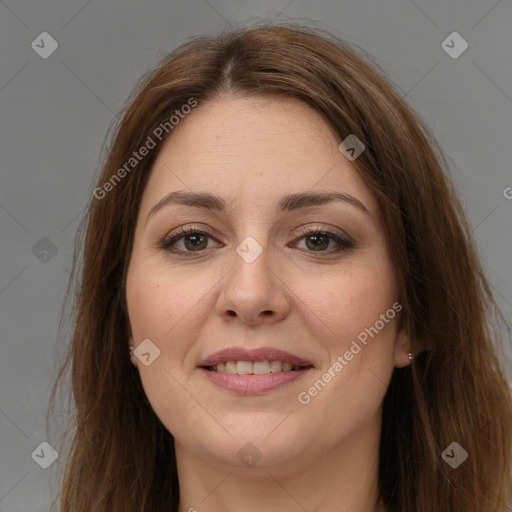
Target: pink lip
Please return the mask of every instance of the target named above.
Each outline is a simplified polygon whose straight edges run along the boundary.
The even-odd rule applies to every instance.
[[[239,347],[232,347],[217,352],[202,361],[198,366],[201,372],[214,384],[227,390],[242,394],[256,394],[272,390],[301,377],[313,367],[311,361],[300,358],[288,352],[268,347],[247,350]],[[293,366],[303,366],[304,368],[293,371],[284,371],[260,375],[251,374],[247,375],[233,374],[209,370],[209,368],[228,361],[271,361],[274,360],[289,363]]]
[[[283,362],[287,362],[295,366],[313,366],[311,361],[302,359],[287,352],[269,347],[263,347],[249,350],[238,347],[232,347],[217,352],[202,361],[198,366],[203,367],[215,366],[220,363],[224,363],[228,361],[249,361],[253,362],[266,360],[270,361],[275,360]]]
[[[214,384],[224,389],[244,395],[261,393],[272,390],[301,377],[311,369],[310,367],[299,370],[279,372],[260,375],[248,375],[230,374],[222,372],[211,371],[200,367],[200,371]]]

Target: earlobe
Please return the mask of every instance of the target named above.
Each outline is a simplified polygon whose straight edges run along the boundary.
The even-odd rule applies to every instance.
[[[128,337],[128,354],[130,358],[132,364],[136,367],[137,367],[137,359],[134,353],[135,348],[134,347],[134,342],[132,334],[130,329],[129,329],[127,335],[128,333],[127,339]]]
[[[129,351],[129,356],[132,364],[136,367],[138,367],[137,358],[134,354],[134,347],[131,345],[130,344]]]
[[[395,362],[394,367],[401,368],[411,364],[413,362],[414,356],[411,339],[409,335],[403,331],[398,335],[396,346],[395,344]]]
[[[395,360],[395,367],[400,368],[404,367],[408,365],[413,364],[412,363],[414,359],[414,355],[410,352],[405,352],[401,351],[396,355]]]

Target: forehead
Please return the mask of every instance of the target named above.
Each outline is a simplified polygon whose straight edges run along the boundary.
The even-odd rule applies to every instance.
[[[375,200],[354,166],[338,150],[341,139],[318,112],[297,99],[264,97],[230,97],[200,104],[174,128],[169,138],[165,141],[155,162],[143,197],[142,208],[147,210],[165,194],[174,190],[206,191],[221,195],[238,208],[242,204],[275,204],[284,193],[298,193],[320,189],[344,192],[356,196],[373,212],[376,208]]]

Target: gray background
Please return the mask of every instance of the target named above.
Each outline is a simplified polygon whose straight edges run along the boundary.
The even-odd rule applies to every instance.
[[[30,456],[43,440],[51,443],[45,425],[47,402],[67,333],[57,340],[60,311],[71,264],[72,242],[100,162],[100,152],[108,129],[138,78],[168,51],[192,36],[268,19],[279,21],[314,21],[316,25],[357,44],[372,54],[431,128],[449,155],[452,173],[475,234],[488,276],[506,318],[512,318],[511,232],[512,202],[511,142],[512,124],[512,0],[355,0],[335,1],[277,0],[256,2],[225,0],[140,1],[100,0],[46,1],[0,0],[0,227],[1,231],[0,258],[0,512],[46,511],[58,480],[57,462],[44,471]],[[452,58],[441,45],[456,30],[470,45],[458,58]],[[58,42],[58,49],[45,60],[30,46],[34,40],[42,46],[40,34],[46,31]],[[512,375],[512,350],[507,338],[507,371]]]

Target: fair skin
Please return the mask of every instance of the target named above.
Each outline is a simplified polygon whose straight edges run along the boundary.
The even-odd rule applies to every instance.
[[[381,429],[382,403],[394,368],[409,364],[410,339],[397,329],[398,314],[387,316],[382,328],[351,358],[344,356],[360,333],[373,326],[397,301],[395,278],[375,199],[350,161],[338,149],[340,139],[318,113],[296,99],[226,97],[201,104],[174,129],[155,161],[141,202],[127,278],[127,302],[131,328],[129,343],[135,347],[148,338],[161,352],[148,367],[133,355],[146,394],[157,416],[174,437],[180,488],[180,512],[305,511],[376,512],[379,437]],[[284,350],[313,364],[291,381],[270,390],[242,393],[213,384],[199,364],[217,351],[232,347],[244,349],[268,347]],[[208,192],[224,199],[228,209],[222,211],[172,203],[148,215],[153,206],[173,191]],[[356,198],[363,208],[343,200],[277,212],[278,202],[284,195],[304,193],[337,192]],[[248,236],[255,240],[263,252],[250,263],[235,251]],[[167,249],[158,246],[161,239],[170,238],[180,226],[192,226],[201,233],[179,239]],[[300,233],[300,227],[331,232],[352,242],[350,248],[342,248],[332,237]],[[331,367],[331,377],[319,391],[307,392]],[[340,355],[344,362],[341,371],[332,368]],[[243,455],[260,457],[253,466]]]

